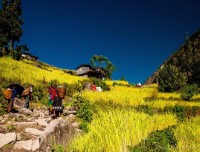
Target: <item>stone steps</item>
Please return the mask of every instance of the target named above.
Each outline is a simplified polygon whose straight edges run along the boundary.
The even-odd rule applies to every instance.
[[[81,130],[77,128],[79,127],[79,123],[75,122],[75,117],[76,111],[72,110],[66,109],[65,114],[63,111],[63,116],[55,118],[53,118],[49,115],[47,110],[34,110],[32,111],[28,109],[21,108],[18,113],[8,114],[3,115],[5,116],[1,116],[3,121],[0,125],[1,129],[0,130],[5,129],[9,126],[13,127],[14,131],[10,132],[11,133],[6,133],[6,131],[3,133],[0,132],[0,151],[6,151],[5,145],[12,145],[8,151],[31,151],[35,152],[40,151],[46,151],[46,149],[51,149],[52,143],[48,141],[50,141],[50,139],[55,139],[55,142],[59,144],[67,144],[69,140],[69,139],[73,137],[75,133],[81,131]]]

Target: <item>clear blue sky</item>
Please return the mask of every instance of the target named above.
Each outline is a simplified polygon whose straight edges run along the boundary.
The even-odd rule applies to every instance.
[[[189,36],[196,32],[200,27],[200,0],[22,0],[23,12],[22,18],[24,19],[22,42],[27,44],[32,54],[39,56],[40,60],[47,63],[61,68],[74,69],[80,65],[90,63],[90,58],[94,55],[102,55],[107,57],[118,69],[112,76],[113,80],[120,79],[123,74],[125,79],[131,83],[144,82],[170,55],[182,45],[185,40],[187,31]]]

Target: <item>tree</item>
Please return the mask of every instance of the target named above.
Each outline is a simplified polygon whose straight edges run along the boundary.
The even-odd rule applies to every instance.
[[[192,84],[198,84],[196,85],[200,86],[200,60],[198,61],[197,62],[193,64],[192,68],[191,77],[189,79],[189,83]]]
[[[193,96],[199,93],[198,86],[195,84],[191,84],[193,85],[188,85],[181,90],[181,98],[186,101],[190,100]]]
[[[6,36],[5,30],[6,32],[5,20],[2,16],[2,10],[0,10],[0,49],[5,46],[6,46],[8,42],[8,38]]]
[[[179,69],[172,65],[166,65],[162,67],[161,67],[158,74],[159,90],[163,92],[172,92],[177,91],[184,87],[186,84],[186,77],[181,73]]]
[[[91,59],[90,61],[92,65],[92,66],[97,67],[101,67],[101,68],[105,67],[105,66],[108,61],[107,57],[105,57],[101,55],[97,56],[99,55],[94,55]]]
[[[16,60],[20,60],[22,53],[25,52],[29,51],[29,49],[25,43],[24,45],[20,45],[20,46],[17,45],[15,50],[12,51],[10,55],[11,55],[12,58]]]
[[[0,32],[0,36],[1,40],[0,44],[3,45],[7,45],[9,42],[9,49],[12,50],[14,49],[14,44],[15,42],[19,42],[23,31],[22,32],[22,27],[23,21],[20,17],[22,13],[21,2],[21,0],[3,0],[2,5],[2,9],[0,15],[0,25],[1,23]]]
[[[94,55],[91,59],[90,61],[92,66],[97,67],[104,68],[107,72],[107,78],[111,78],[111,76],[114,70],[116,70],[116,68],[112,62],[108,60],[108,58],[101,55],[97,56],[99,55]]]
[[[116,68],[114,65],[115,64],[112,64],[109,60],[107,63],[107,67],[106,65],[105,69],[108,73],[108,78],[111,78],[111,76],[114,70],[115,72]]]
[[[124,77],[124,75],[122,75],[120,80],[122,81],[126,81]]]

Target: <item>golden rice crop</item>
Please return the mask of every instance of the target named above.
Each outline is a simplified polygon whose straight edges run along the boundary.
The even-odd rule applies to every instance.
[[[159,92],[158,97],[159,98],[166,98],[164,99],[176,98],[176,99],[180,98],[180,93],[168,93],[164,92],[166,93]]]
[[[73,76],[65,73],[61,70],[49,66],[48,68],[44,69],[40,68],[33,64],[28,64],[22,61],[17,61],[7,57],[2,57],[4,58],[0,58],[0,73],[1,77],[3,77],[7,79],[20,81],[22,83],[20,84],[25,84],[30,83],[36,85],[44,81],[47,82],[49,82],[53,80],[58,80],[58,82],[63,83],[70,83],[70,84],[78,81],[79,80],[83,80],[83,78],[77,76]]]
[[[111,102],[115,104],[118,104],[126,106],[128,105],[133,106],[137,106],[143,104],[145,104],[144,99],[146,97],[147,97],[151,96],[153,89],[151,88],[137,88],[121,86],[114,86],[116,87],[111,86],[111,90],[110,91],[100,92],[84,91],[82,94],[83,96],[92,102]]]
[[[177,123],[175,116],[171,114],[157,115],[150,116],[143,113],[139,113],[133,110],[127,108],[121,109],[117,108],[119,109],[101,110],[99,109],[97,114],[92,122],[89,126],[89,132],[86,134],[77,136],[72,142],[69,147],[70,151],[93,152],[103,152],[101,151],[108,152],[124,152],[128,151],[128,146],[133,146],[139,143],[143,139],[147,137],[150,133],[156,130],[161,130],[169,126],[173,125]]]
[[[161,108],[162,109],[166,107],[172,107],[176,105],[185,106],[191,106],[189,107],[195,106],[199,106],[200,108],[200,102],[187,102],[178,100],[176,101],[172,100],[174,101],[167,100],[160,99],[156,100],[152,102],[146,102],[146,105],[157,108]]]
[[[197,117],[190,120],[187,122],[182,123],[178,125],[178,126],[175,130],[175,136],[177,140],[178,144],[176,149],[173,151],[184,152],[199,152],[200,150],[200,117]]]
[[[110,80],[106,80],[105,83],[110,86],[111,85],[114,83],[125,85],[126,85],[130,84],[126,81],[116,80],[114,81]]]
[[[82,96],[86,98],[91,102],[95,104],[96,102],[117,104],[125,108],[120,108],[98,109],[98,113],[94,115],[94,119],[89,126],[89,132],[86,134],[81,134],[72,141],[69,147],[69,151],[75,151],[88,152],[92,151],[99,152],[103,151],[108,152],[124,152],[128,151],[128,146],[133,146],[139,143],[143,139],[144,139],[152,132],[156,130],[160,130],[172,125],[177,124],[177,119],[175,115],[171,114],[157,114],[150,116],[144,113],[140,113],[128,107],[131,106],[135,107],[139,105],[148,105],[157,108],[163,108],[167,106],[181,105],[186,106],[200,106],[200,102],[187,102],[180,100],[180,93],[165,93],[157,92],[157,85],[143,86],[140,88],[121,86],[112,86],[113,82],[126,85],[129,83],[125,81],[105,81],[107,85],[110,85],[111,90],[103,92],[83,91]],[[55,67],[46,65],[42,65],[42,67],[38,67],[33,61],[17,61],[7,57],[2,57],[0,60],[0,77],[3,77],[7,79],[20,81],[23,84],[31,83],[32,84],[37,85],[44,81],[49,82],[53,80],[56,80],[61,83],[74,83],[80,80],[81,82],[84,78],[70,75]],[[173,151],[200,151],[200,140],[199,136],[200,132],[200,116],[189,121],[178,124],[178,126],[175,130],[175,135],[178,142],[177,148]],[[146,102],[145,97],[155,97],[153,101]],[[200,97],[200,93],[192,98],[198,100]]]

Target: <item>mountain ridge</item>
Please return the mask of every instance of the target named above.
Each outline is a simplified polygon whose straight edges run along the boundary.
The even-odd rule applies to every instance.
[[[190,38],[186,38],[186,40],[183,45],[174,52],[170,57],[166,59],[150,77],[148,77],[144,84],[146,85],[156,83],[158,83],[157,76],[161,67],[167,65],[172,65],[176,67],[186,76],[188,81],[187,82],[188,84],[197,83],[199,84],[200,83],[198,79],[199,79],[200,69],[200,29],[198,29]]]

